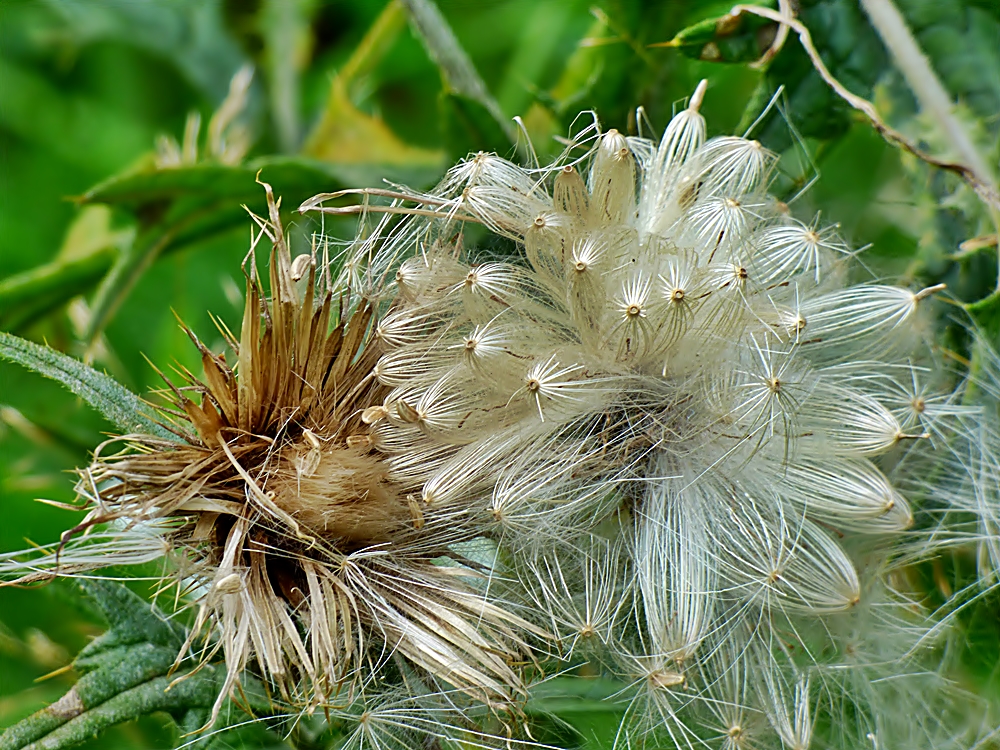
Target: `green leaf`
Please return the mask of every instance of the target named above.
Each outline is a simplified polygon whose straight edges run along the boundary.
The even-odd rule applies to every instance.
[[[83,578],[78,581],[79,587],[94,603],[110,627],[109,631],[86,646],[77,659],[77,664],[113,647],[145,642],[174,649],[174,655],[183,644],[186,636],[183,627],[166,618],[148,603],[121,583],[98,578]]]
[[[613,698],[629,688],[624,683],[602,678],[590,678],[579,676],[564,676],[547,680],[532,687],[526,709],[528,713],[565,715],[570,714],[587,714],[592,713],[621,714],[627,709],[627,703],[618,702]]]
[[[408,12],[415,29],[422,40],[429,55],[441,72],[447,92],[452,92],[481,105],[507,137],[508,143],[514,140],[514,129],[487,88],[464,49],[460,45],[451,28],[433,0],[401,0]]]
[[[81,362],[49,347],[39,345],[4,332],[0,332],[0,357],[19,364],[60,383],[84,400],[125,433],[139,432],[175,441],[175,436],[156,422],[152,409],[136,395],[107,375],[100,373]]]
[[[703,61],[729,63],[750,63],[758,60],[767,49],[775,36],[778,25],[770,20],[744,13],[736,15],[729,14],[719,17],[702,20],[682,30],[669,42],[653,45],[676,48],[686,56]]]
[[[967,0],[910,0],[899,7],[923,52],[928,56],[936,73],[956,100],[968,106],[996,133],[1000,128],[1000,123],[995,116],[1000,109],[1000,33],[1000,4],[993,2],[980,3],[984,7],[975,7]]]
[[[167,691],[173,679],[164,675],[173,661],[173,655],[164,653],[163,649],[137,647],[121,655],[123,668],[116,670],[98,671],[84,677],[60,700],[6,730],[0,737],[0,750],[53,750],[81,744],[112,725],[157,711],[174,711],[194,705],[210,705],[216,696],[217,668],[208,666],[196,676],[183,681]]]
[[[108,206],[94,205],[80,209],[65,233],[62,244],[55,258],[50,262],[0,281],[0,327],[14,333],[24,326],[34,324],[47,313],[91,289],[110,269],[122,248],[129,246],[134,233],[130,230],[115,229],[112,224],[112,212]]]
[[[88,346],[95,341],[143,272],[147,270],[166,245],[172,240],[177,227],[157,227],[154,231],[144,233],[120,255],[99,286],[91,307],[89,320],[83,338]]]
[[[257,174],[273,186],[275,193],[290,205],[299,205],[299,196],[303,199],[321,191],[362,182],[365,187],[379,183],[384,170],[367,167],[335,166],[318,160],[298,157],[270,156],[253,160],[239,166],[208,163],[161,169],[150,166],[113,176],[87,191],[80,199],[83,203],[107,203],[136,209],[182,196],[198,196],[204,199],[223,199],[236,204],[243,202],[264,207],[264,192],[256,181]],[[413,176],[419,176],[422,170],[412,170]]]
[[[995,345],[1000,346],[1000,289],[985,298],[965,306],[983,332],[987,341],[992,341]]]
[[[100,579],[82,579],[79,586],[94,602],[110,625],[108,631],[85,647],[74,663],[74,668],[84,674],[71,690],[56,702],[9,728],[0,737],[0,750],[53,750],[80,744],[112,725],[157,711],[166,711],[176,715],[206,718],[224,682],[224,668],[211,663],[180,678],[169,674],[185,638],[184,630],[122,584]],[[269,715],[271,707],[258,691],[248,687],[243,691],[251,710]],[[186,726],[187,731],[196,730],[200,726]]]
[[[816,49],[833,75],[849,90],[866,98],[871,98],[876,83],[889,67],[889,59],[877,36],[858,4],[852,0],[812,0],[803,3],[798,17],[810,30]],[[774,91],[778,85],[785,85],[786,113],[791,123],[803,137],[827,140],[839,139],[845,134],[853,121],[854,112],[818,75],[794,34],[790,34],[782,51],[772,62],[765,74]],[[765,120],[757,137],[771,148],[780,151],[788,147],[792,141],[788,126],[780,112],[772,111]]]
[[[344,82],[339,77],[334,79],[323,116],[308,140],[305,150],[308,154],[329,163],[340,165],[365,163],[375,165],[428,167],[438,170],[443,164],[444,153],[435,149],[426,149],[408,144],[392,131],[380,116],[364,113],[354,105],[348,96]]]
[[[780,153],[793,144],[789,122],[801,136],[826,140],[838,139],[846,133],[852,121],[854,111],[821,79],[792,31],[780,52],[767,66],[762,90],[754,95],[753,107],[748,107],[742,122],[749,124],[756,119],[779,86],[784,86],[784,108],[771,110],[753,135],[771,149]],[[859,5],[852,0],[801,0],[796,17],[809,29],[816,49],[833,75],[850,90],[866,98],[870,97],[876,82],[888,68],[888,57]],[[673,40],[662,45],[676,47],[690,57],[713,62],[745,64],[757,60],[770,45],[777,30],[777,24],[745,12],[736,16],[729,14],[699,22],[681,31]]]
[[[531,688],[525,710],[526,714],[544,730],[546,720],[553,720],[563,727],[567,725],[574,729],[576,736],[572,738],[572,745],[583,750],[597,750],[617,745],[618,733],[629,704],[629,685],[612,679],[586,677],[578,675],[566,675],[542,681]],[[569,743],[560,742],[559,747]]]
[[[65,23],[63,34],[80,46],[102,40],[116,40],[145,49],[170,61],[211,103],[216,104],[225,98],[231,78],[247,61],[237,41],[225,27],[221,0],[144,0],[140,2],[90,2],[86,0],[45,0],[46,4],[60,15]]]
[[[88,290],[106,273],[113,263],[116,255],[115,248],[105,247],[83,257],[55,261],[0,281],[0,327],[15,330],[22,324],[36,319],[51,309]]]
[[[395,170],[375,169],[367,166],[337,167],[319,161],[297,157],[272,156],[258,159],[239,166],[208,163],[164,169],[147,166],[108,179],[85,193],[80,200],[85,203],[103,203],[127,208],[139,216],[141,228],[134,242],[123,251],[100,285],[91,308],[91,315],[84,339],[89,345],[100,334],[143,273],[163,254],[175,251],[213,235],[250,223],[241,203],[262,214],[267,212],[263,192],[256,176],[271,184],[285,206],[294,207],[312,195],[346,186],[368,186],[380,183],[385,175],[400,181],[424,182],[437,172],[437,168],[407,167]]]
[[[352,101],[353,89],[358,80],[366,78],[393,46],[406,25],[406,16],[398,0],[387,4],[331,82],[323,113],[310,134],[304,147],[304,153],[323,161],[340,165],[361,163],[437,169],[443,166],[444,152],[413,146],[401,139],[384,121],[379,115],[362,112]]]
[[[503,153],[509,149],[510,141],[506,132],[499,127],[491,114],[477,101],[453,92],[445,92],[441,94],[442,119],[445,139],[450,154],[456,158],[464,157],[468,154],[480,151]]]

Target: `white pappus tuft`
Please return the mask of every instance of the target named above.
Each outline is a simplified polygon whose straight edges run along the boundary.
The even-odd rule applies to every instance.
[[[921,355],[918,319],[943,284],[916,290],[872,281],[846,285],[852,252],[835,228],[800,222],[766,192],[777,158],[756,141],[738,137],[706,138],[702,83],[658,143],[588,126],[552,164],[531,170],[482,152],[457,165],[430,194],[400,193],[392,211],[407,214],[401,202],[417,203],[408,216],[365,241],[373,269],[385,269],[384,354],[375,376],[392,389],[378,437],[400,455],[443,456],[423,463],[423,501],[429,508],[460,501],[508,551],[506,596],[520,586],[567,660],[587,659],[633,686],[620,695],[631,705],[619,739],[625,747],[647,734],[683,746],[779,747],[806,749],[831,720],[816,626],[873,605],[884,590],[863,583],[871,567],[886,572],[895,550],[920,548],[932,523],[897,473],[918,474],[933,462],[936,443],[967,435],[974,410],[915,381]],[[462,237],[468,222],[515,242],[518,255],[479,262]],[[995,477],[975,455],[965,459]]]

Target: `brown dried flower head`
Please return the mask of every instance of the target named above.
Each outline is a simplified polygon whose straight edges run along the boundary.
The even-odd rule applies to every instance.
[[[382,405],[389,391],[371,373],[382,352],[374,335],[376,314],[373,304],[331,281],[327,260],[313,253],[292,259],[270,188],[265,184],[270,211],[253,243],[270,239],[270,300],[266,299],[250,253],[245,311],[238,340],[223,328],[235,361],[213,353],[188,331],[202,355],[203,379],[185,372],[186,386],[169,385],[172,406],[161,411],[180,442],[134,434],[107,442],[81,476],[80,491],[92,506],[84,522],[63,536],[63,545],[47,560],[31,560],[33,570],[50,563],[47,571],[24,576],[22,581],[156,558],[165,552],[178,564],[172,580],[199,608],[183,659],[201,635],[211,634],[199,656],[206,661],[223,650],[228,674],[212,720],[248,665],[278,689],[285,703],[306,708],[346,700],[373,680],[405,680],[429,691],[456,690],[492,705],[503,704],[522,688],[512,664],[523,659],[525,622],[483,596],[478,567],[455,550],[453,545],[476,537],[456,508],[434,515],[421,509],[419,478],[409,481],[405,467],[393,466],[372,445],[365,416]],[[104,455],[108,445],[125,442],[123,451]]]

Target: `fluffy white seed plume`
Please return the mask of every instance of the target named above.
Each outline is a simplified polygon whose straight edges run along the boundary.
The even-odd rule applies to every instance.
[[[780,671],[765,670],[763,674],[762,699],[764,709],[770,723],[786,750],[808,750],[811,746],[813,734],[813,710],[811,705],[810,680],[808,676],[792,674],[790,679]]]
[[[620,547],[598,537],[586,541],[582,549],[554,549],[543,555],[526,558],[523,579],[529,587],[529,596],[550,626],[551,632],[557,633],[561,659],[572,660],[583,654],[592,656],[612,645],[616,621],[620,613],[626,582]]]
[[[665,732],[676,745],[695,745],[715,731],[726,747],[807,747],[816,729],[818,684],[810,672],[823,648],[808,639],[815,626],[869,604],[860,573],[883,563],[894,544],[920,537],[923,492],[898,487],[898,475],[924,472],[941,441],[958,460],[989,474],[983,459],[948,442],[967,435],[972,410],[915,383],[919,357],[914,323],[943,285],[917,290],[877,283],[844,284],[852,253],[835,228],[800,222],[766,192],[777,159],[758,142],[737,136],[708,139],[699,107],[707,89],[703,81],[658,142],[588,126],[547,168],[523,169],[494,155],[476,154],[452,169],[438,188],[426,194],[399,192],[392,206],[367,210],[411,214],[369,235],[361,254],[395,294],[378,330],[385,353],[374,374],[391,392],[372,438],[398,456],[424,455],[422,503],[430,509],[456,503],[487,520],[546,626],[560,633],[565,656],[576,656],[592,631],[607,654],[587,648],[588,656],[641,689],[631,697],[660,717],[639,732]],[[462,225],[470,221],[515,243],[518,255],[479,262],[463,242]],[[627,584],[619,592],[619,546],[627,550]],[[727,690],[738,704],[725,711],[718,703]],[[616,540],[595,546],[595,536]]]

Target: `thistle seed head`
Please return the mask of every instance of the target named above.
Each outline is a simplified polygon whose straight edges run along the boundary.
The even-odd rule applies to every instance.
[[[767,193],[776,158],[757,141],[736,137],[705,138],[701,85],[658,143],[588,126],[551,165],[530,170],[482,153],[455,167],[431,195],[411,193],[417,208],[363,248],[377,268],[407,267],[413,237],[420,237],[422,285],[419,297],[402,284],[388,320],[408,321],[415,334],[384,336],[379,381],[393,388],[389,400],[415,406],[414,420],[390,416],[380,424],[379,442],[398,460],[420,454],[425,506],[475,514],[507,553],[516,576],[512,591],[526,592],[567,657],[583,651],[632,685],[630,716],[645,715],[638,731],[665,733],[676,746],[695,747],[713,726],[726,747],[810,746],[818,708],[813,679],[833,623],[870,604],[862,571],[882,565],[930,523],[897,474],[926,471],[935,440],[968,440],[970,411],[925,387],[907,387],[909,368],[919,357],[912,325],[942,286],[917,291],[881,283],[844,284],[851,252],[835,228],[803,223]],[[516,243],[518,255],[478,265],[460,239],[462,222],[475,222]],[[601,535],[621,542],[622,560],[590,541]]]
[[[292,261],[273,200],[260,232],[272,242],[269,300],[251,263],[241,335],[229,337],[233,362],[201,345],[204,374],[172,389],[164,420],[181,442],[127,435],[120,453],[101,449],[79,484],[92,512],[59,549],[13,565],[68,573],[170,555],[198,611],[192,636],[209,631],[203,659],[223,650],[229,675],[216,712],[245,667],[270,680],[286,702],[354,718],[358,744],[410,744],[420,732],[442,738],[462,694],[495,711],[511,706],[542,654],[563,661],[587,658],[592,668],[621,681],[626,718],[618,739],[685,748],[809,747],[818,733],[843,731],[852,747],[892,725],[898,696],[918,696],[923,711],[933,700],[885,673],[893,636],[912,636],[909,659],[933,631],[885,581],[894,561],[920,559],[945,536],[928,498],[977,519],[983,566],[1000,566],[997,499],[1000,429],[974,424],[980,411],[926,385],[934,365],[922,357],[912,325],[942,286],[917,291],[879,283],[845,284],[849,248],[834,228],[801,223],[766,192],[776,158],[756,141],[735,137],[706,138],[702,83],[658,143],[588,126],[550,166],[530,169],[482,152],[456,165],[432,192],[391,192],[392,206],[366,205],[377,225],[354,243],[333,282],[326,257]],[[483,259],[464,245],[463,224],[473,222],[517,245],[517,256]],[[942,449],[949,472],[931,471]]]

